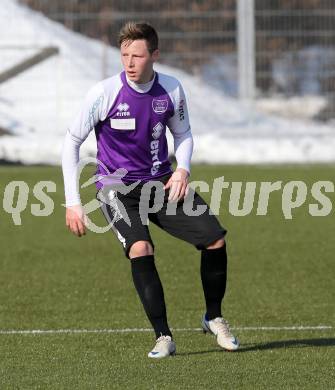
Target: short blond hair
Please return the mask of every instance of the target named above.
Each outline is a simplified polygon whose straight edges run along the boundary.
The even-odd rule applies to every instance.
[[[147,43],[148,50],[151,54],[158,49],[158,36],[156,31],[149,23],[143,22],[128,22],[123,25],[120,31],[119,36],[119,47],[125,42],[129,41],[130,42],[136,40],[145,40]]]

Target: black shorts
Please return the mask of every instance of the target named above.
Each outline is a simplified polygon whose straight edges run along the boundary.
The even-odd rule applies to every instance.
[[[132,245],[138,241],[149,241],[154,249],[154,244],[151,238],[148,227],[149,221],[155,224],[172,235],[193,245],[199,250],[204,249],[213,242],[225,236],[226,231],[220,224],[215,216],[209,212],[210,210],[208,206],[201,196],[191,189],[187,197],[181,201],[172,203],[168,201],[169,190],[164,190],[163,186],[168,180],[170,175],[159,178],[159,182],[141,183],[126,194],[119,191],[111,190],[105,190],[105,196],[97,195],[99,200],[105,200],[101,202],[101,209],[107,221],[123,246],[126,255],[129,259],[129,252]],[[147,210],[149,206],[152,210]],[[158,184],[153,187],[154,183]]]

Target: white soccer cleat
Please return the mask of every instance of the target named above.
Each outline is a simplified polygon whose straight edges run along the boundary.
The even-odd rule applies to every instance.
[[[156,341],[156,344],[152,351],[149,352],[148,355],[149,358],[162,358],[175,355],[176,351],[176,345],[175,343],[170,336],[165,336],[161,335]]]
[[[202,319],[202,324],[203,332],[206,333],[208,332],[216,336],[217,341],[218,345],[225,349],[229,351],[233,351],[237,350],[239,346],[239,342],[236,337],[232,335],[230,331],[228,322],[221,317],[218,317],[212,320],[208,320],[205,313]]]

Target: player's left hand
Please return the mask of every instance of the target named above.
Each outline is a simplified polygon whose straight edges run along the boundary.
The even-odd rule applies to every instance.
[[[168,201],[173,202],[175,202],[180,200],[187,196],[188,191],[189,187],[188,182],[189,172],[186,170],[182,168],[177,168],[176,170],[171,176],[167,183],[165,184],[164,189],[170,189],[169,194]]]

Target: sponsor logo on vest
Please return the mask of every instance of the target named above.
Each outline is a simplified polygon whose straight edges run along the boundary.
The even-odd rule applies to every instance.
[[[152,104],[153,111],[158,114],[161,114],[166,112],[168,108],[168,100],[166,99],[153,99]]]
[[[122,116],[120,117],[130,116],[130,112],[128,111],[130,107],[129,106],[127,103],[120,103],[117,107],[118,113],[117,111],[116,116]]]
[[[159,167],[161,163],[158,158],[159,146],[159,140],[153,140],[155,141],[151,141],[150,147],[151,149],[151,153],[152,157],[153,165],[151,169],[151,175],[155,175],[158,171]]]
[[[154,139],[158,139],[162,133],[162,132],[164,128],[164,127],[161,122],[158,122],[153,128],[152,136]]]

